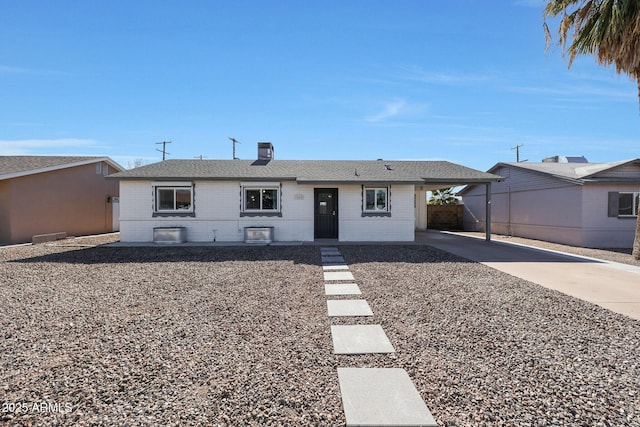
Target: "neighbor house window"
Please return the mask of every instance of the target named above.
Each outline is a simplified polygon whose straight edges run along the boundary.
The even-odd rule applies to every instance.
[[[243,186],[242,189],[242,212],[245,214],[278,214],[280,211],[280,190],[276,183],[272,186],[253,185]]]
[[[364,210],[366,212],[388,212],[388,188],[384,187],[385,188],[365,188],[364,193],[365,191],[364,202],[365,203]]]
[[[154,211],[157,213],[193,213],[193,187],[190,185],[182,185],[178,186],[170,185],[157,185],[155,188],[155,202]]]
[[[640,202],[640,193],[637,192],[633,193],[626,193],[620,192],[618,200],[618,216],[637,216]]]

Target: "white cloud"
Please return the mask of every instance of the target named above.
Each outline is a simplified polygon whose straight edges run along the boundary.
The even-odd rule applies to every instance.
[[[0,64],[0,74],[28,75],[35,76],[48,76],[52,77],[61,76],[67,76],[71,74],[59,70],[27,68],[11,66]]]
[[[553,87],[548,86],[522,85],[518,85],[504,87],[507,91],[527,95],[546,95],[570,97],[574,97],[581,99],[592,96],[592,97],[607,98],[611,100],[631,101],[635,101],[637,96],[637,92],[629,91],[622,89],[614,89],[602,87],[597,87],[590,85],[569,85]]]
[[[403,113],[407,106],[406,100],[398,99],[393,101],[386,104],[381,112],[367,117],[365,119],[367,122],[376,123],[395,117]]]
[[[544,0],[516,0],[514,5],[522,6],[538,8],[542,9],[546,6],[546,1]]]
[[[404,78],[407,80],[416,81],[429,84],[444,85],[462,85],[471,84],[484,81],[489,80],[489,76],[484,74],[468,73],[449,73],[425,71],[421,67],[413,66],[411,67],[404,67]]]
[[[95,147],[97,142],[90,139],[66,138],[60,139],[36,139],[14,140],[0,140],[0,155],[50,155],[57,154],[61,155],[60,151],[63,147],[67,152],[70,149],[85,149],[88,147]]]

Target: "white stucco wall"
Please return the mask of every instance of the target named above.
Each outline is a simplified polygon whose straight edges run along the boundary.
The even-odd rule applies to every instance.
[[[153,181],[120,181],[120,239],[124,242],[153,242],[153,228],[161,226],[176,226],[187,227],[187,241],[202,242],[213,241],[214,235],[217,241],[243,241],[245,226],[273,226],[275,241],[314,241],[314,185],[299,185],[294,182],[283,182],[280,198],[282,217],[240,217],[240,200],[241,190],[239,182],[196,181],[194,188],[194,205],[195,217],[153,217]],[[391,217],[361,217],[362,189],[359,185],[347,186],[338,186],[339,202],[339,241],[413,241],[415,220],[414,211],[414,186],[390,186]]]
[[[606,185],[598,184],[595,185],[585,185],[583,189],[583,246],[588,247],[613,248],[631,248],[633,245],[633,241],[635,233],[636,217],[608,217],[608,192],[635,192],[639,191],[638,185],[628,184]]]
[[[362,217],[362,187],[359,185],[339,186],[339,241],[414,241],[415,234],[414,186],[406,185],[396,185],[389,187],[390,195],[391,217]]]
[[[608,195],[609,191],[626,192],[638,191],[637,186],[632,184],[599,184],[587,183],[583,185],[573,184],[538,174],[512,169],[503,168],[495,172],[506,178],[503,182],[492,184],[492,232],[499,234],[518,236],[583,247],[606,248],[628,248],[632,246],[635,229],[635,218],[608,217]],[[463,196],[463,201],[465,205],[464,226],[466,230],[485,231],[485,203],[484,186],[478,186]]]
[[[492,231],[498,234],[511,235],[555,242],[565,243],[580,246],[582,241],[581,230],[581,194],[579,186],[538,190],[516,191],[497,193],[492,193]],[[474,229],[484,232],[485,218],[485,196],[478,195],[463,198],[466,207],[465,212],[465,228]],[[476,224],[470,212],[481,222]]]

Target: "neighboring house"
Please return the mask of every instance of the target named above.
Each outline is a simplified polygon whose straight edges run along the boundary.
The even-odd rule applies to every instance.
[[[322,161],[274,160],[273,147],[270,143],[258,143],[258,160],[168,160],[113,175],[120,181],[120,237],[122,242],[149,242],[154,240],[154,227],[184,227],[188,241],[244,241],[245,227],[273,227],[273,238],[277,241],[313,241],[324,237],[341,241],[413,241],[419,200],[425,200],[427,190],[471,183],[488,183],[498,180],[497,176],[443,161]]]
[[[504,177],[504,181],[492,185],[492,197],[491,219],[494,233],[530,238],[582,247],[601,248],[632,248],[639,203],[640,179],[640,159],[636,159],[607,163],[586,163],[586,159],[555,156],[542,162],[498,163],[488,171]],[[482,188],[470,184],[459,192],[465,205],[465,230],[485,230],[485,218],[483,206],[485,196]]]
[[[114,219],[117,223],[117,212],[114,218],[114,202],[117,202],[118,186],[116,182],[105,180],[106,175],[124,170],[119,165],[106,157],[32,156],[0,156],[0,244],[9,244],[31,242],[34,235],[65,232],[69,235],[84,235],[114,231]]]

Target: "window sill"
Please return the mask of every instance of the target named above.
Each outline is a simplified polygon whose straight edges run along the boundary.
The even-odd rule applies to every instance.
[[[361,217],[391,217],[391,213],[389,212],[362,212]]]
[[[282,213],[280,212],[272,212],[263,211],[259,212],[242,212],[240,213],[240,217],[282,217]]]
[[[195,213],[193,212],[181,212],[175,211],[173,212],[153,212],[152,217],[195,217]]]
[[[637,219],[637,215],[618,215],[617,218],[620,219]]]

